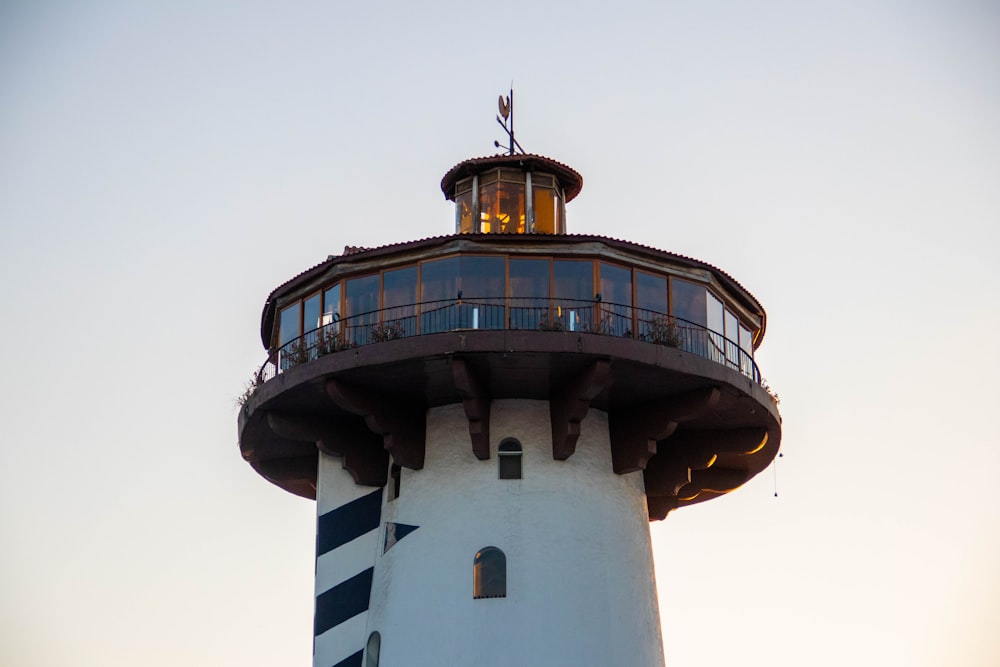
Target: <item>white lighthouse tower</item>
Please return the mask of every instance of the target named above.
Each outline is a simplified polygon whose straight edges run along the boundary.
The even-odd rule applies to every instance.
[[[752,358],[763,337],[766,321],[761,304],[728,274],[702,261],[610,237],[566,234],[565,205],[581,191],[582,176],[550,158],[512,151],[508,154],[467,160],[446,172],[440,187],[456,205],[455,234],[373,248],[347,248],[274,289],[264,306],[261,335],[270,355],[238,417],[242,455],[262,476],[286,490],[318,501],[314,667],[513,666],[661,666],[663,653],[648,523],[675,509],[732,491],[767,466],[779,450],[780,418]]]

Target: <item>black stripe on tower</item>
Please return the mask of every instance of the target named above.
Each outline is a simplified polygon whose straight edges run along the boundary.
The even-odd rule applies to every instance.
[[[317,558],[378,527],[380,522],[382,489],[380,488],[373,492],[332,510],[318,517],[317,526]]]
[[[314,637],[319,635],[368,609],[373,576],[373,566],[337,585],[316,597],[316,601],[314,625]]]
[[[362,667],[363,651],[359,651],[339,662],[332,667]]]

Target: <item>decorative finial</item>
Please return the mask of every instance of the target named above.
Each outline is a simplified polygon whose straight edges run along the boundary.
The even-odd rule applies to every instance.
[[[494,146],[498,148],[504,148],[511,155],[515,155],[515,148],[524,154],[524,150],[517,141],[514,136],[513,95],[513,87],[511,83],[510,94],[506,98],[500,94],[498,102],[499,114],[496,118],[497,122],[503,127],[508,136],[509,145],[503,145],[498,141],[494,141]]]

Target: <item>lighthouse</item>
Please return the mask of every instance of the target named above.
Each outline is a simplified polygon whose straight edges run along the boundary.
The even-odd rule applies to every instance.
[[[260,334],[268,355],[242,405],[238,422],[240,453],[261,476],[284,490],[317,501],[314,667],[511,666],[663,666],[663,655],[649,525],[676,510],[732,492],[770,464],[780,448],[780,416],[753,357],[765,334],[767,316],[758,300],[731,275],[704,261],[609,236],[568,234],[566,206],[581,192],[583,177],[570,167],[546,156],[524,153],[513,137],[509,98],[500,107],[510,144],[504,154],[464,160],[445,172],[440,189],[456,209],[452,233],[371,248],[347,247],[274,288],[264,304]]]

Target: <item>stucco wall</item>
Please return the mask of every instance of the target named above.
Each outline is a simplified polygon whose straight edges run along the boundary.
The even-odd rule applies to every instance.
[[[472,455],[466,419],[460,404],[435,408],[428,412],[425,467],[418,471],[403,469],[400,498],[384,503],[365,635],[377,629],[382,635],[380,667],[424,665],[544,665],[551,667],[662,666],[663,660],[649,530],[641,473],[615,475],[612,470],[606,414],[592,409],[582,425],[576,452],[568,461],[552,460],[548,402],[504,399],[492,403],[490,460],[479,461]],[[486,545],[501,548],[507,557],[507,598],[473,600],[473,558]],[[509,436],[521,441],[524,452],[522,480],[498,480],[497,443]],[[383,555],[382,546],[386,521],[420,526]],[[328,486],[323,480],[320,503]]]

